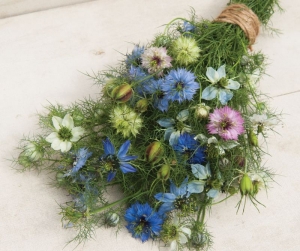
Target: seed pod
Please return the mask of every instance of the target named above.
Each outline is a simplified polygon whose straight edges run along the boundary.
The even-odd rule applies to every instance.
[[[135,107],[137,111],[142,113],[146,111],[148,107],[148,101],[145,97],[144,99],[142,99],[137,102]]]
[[[244,174],[240,182],[240,190],[242,195],[246,195],[248,194],[252,195],[253,193],[253,186],[252,182],[250,178],[247,174]]]
[[[104,223],[106,227],[114,227],[118,224],[119,220],[119,215],[116,213],[112,213],[110,212],[106,214],[104,219]]]
[[[114,88],[111,93],[111,97],[117,101],[123,103],[127,102],[132,97],[133,93],[133,91],[130,85],[126,83],[124,84],[123,84]]]
[[[157,173],[157,178],[158,178],[164,181],[168,180],[170,175],[170,166],[165,164],[164,164]]]
[[[250,131],[249,136],[250,142],[252,145],[257,147],[258,145],[258,139],[255,133],[251,130]]]
[[[153,141],[146,149],[145,156],[147,161],[152,163],[153,164],[161,160],[162,156],[164,152],[164,149],[162,143],[158,141]]]

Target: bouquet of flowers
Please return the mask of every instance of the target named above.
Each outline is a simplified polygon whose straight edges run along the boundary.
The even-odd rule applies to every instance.
[[[132,52],[125,55],[123,60],[118,66],[92,76],[88,74],[101,88],[102,92],[97,100],[87,99],[65,107],[58,105],[49,105],[47,114],[39,114],[39,121],[42,131],[34,137],[23,139],[20,144],[21,152],[16,162],[26,168],[48,169],[56,175],[55,185],[68,191],[72,199],[61,206],[62,219],[66,228],[73,227],[79,231],[74,240],[81,242],[92,236],[94,229],[101,226],[118,228],[125,226],[132,236],[144,242],[150,239],[159,240],[172,250],[180,250],[186,247],[190,250],[208,250],[212,244],[212,238],[206,227],[206,213],[213,205],[234,197],[238,197],[237,210],[244,210],[247,201],[258,207],[261,203],[255,197],[261,190],[266,189],[273,178],[273,172],[261,164],[265,151],[262,146],[267,138],[267,132],[280,122],[279,116],[268,106],[267,99],[257,89],[257,84],[265,69],[265,56],[261,53],[252,52],[251,47],[258,32],[259,23],[266,25],[276,6],[279,7],[277,1],[244,0],[231,2],[215,21],[199,20],[193,10],[190,19],[177,18],[169,23],[163,32],[145,45],[135,44]],[[106,192],[113,186],[117,186],[122,196],[120,200],[110,201]]]

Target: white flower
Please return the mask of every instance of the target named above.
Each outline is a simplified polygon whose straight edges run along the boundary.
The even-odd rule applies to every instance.
[[[36,145],[32,143],[30,143],[26,145],[24,151],[24,155],[28,157],[33,161],[36,161],[40,159],[43,155],[43,153],[38,150]]]
[[[177,234],[176,235],[175,239],[171,241],[170,246],[170,251],[178,251],[179,249],[179,245],[177,244],[184,244],[188,242],[188,237],[189,239],[191,235],[191,231],[189,227],[188,229],[185,224],[181,224],[177,216],[176,215],[173,219],[173,224],[172,224],[176,229]]]
[[[254,114],[249,118],[252,125],[254,127],[258,127],[258,129],[260,132],[265,128],[272,128],[278,124],[280,120],[275,117],[269,117],[265,114]]]
[[[63,119],[59,117],[55,116],[52,117],[52,120],[55,131],[50,134],[50,135],[46,137],[46,141],[50,143],[51,143],[51,147],[55,150],[61,150],[61,152],[67,152],[71,149],[72,145],[71,141],[72,142],[77,142],[84,133],[84,129],[81,127],[74,127],[74,125],[73,118],[68,114],[67,113]]]

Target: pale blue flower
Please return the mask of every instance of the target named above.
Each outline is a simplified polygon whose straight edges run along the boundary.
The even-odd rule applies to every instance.
[[[226,105],[228,101],[232,99],[233,95],[232,91],[230,90],[236,90],[240,88],[240,83],[231,79],[226,79],[225,65],[223,65],[219,67],[217,71],[211,67],[208,67],[207,70],[206,75],[208,79],[211,83],[211,85],[205,88],[202,93],[202,99],[209,100],[211,100],[217,97],[221,103],[222,105]]]
[[[176,120],[175,120],[171,118],[166,118],[160,119],[157,121],[159,125],[165,128],[166,128],[165,135],[164,133],[164,138],[165,140],[169,140],[169,143],[171,146],[177,144],[180,135],[185,132],[191,132],[191,127],[183,123],[183,122],[187,120],[189,116],[189,112],[186,108],[186,110],[182,110],[176,117]]]

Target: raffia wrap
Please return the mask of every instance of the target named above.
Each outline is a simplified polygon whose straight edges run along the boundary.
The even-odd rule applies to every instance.
[[[222,11],[220,15],[214,20],[217,22],[225,22],[229,23],[236,24],[244,31],[246,35],[249,40],[249,46],[253,45],[259,32],[259,28],[260,24],[259,20],[256,14],[249,8],[246,5],[242,4],[232,4]]]

